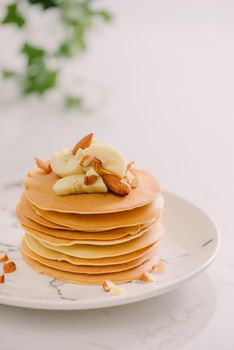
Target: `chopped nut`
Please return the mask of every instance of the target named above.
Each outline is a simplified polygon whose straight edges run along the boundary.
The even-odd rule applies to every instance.
[[[2,273],[0,273],[0,284],[3,284],[5,281],[5,275]]]
[[[80,162],[80,166],[85,167],[85,168],[89,166],[92,162],[94,160],[94,156],[90,154],[86,154],[81,160]]]
[[[79,148],[84,149],[90,146],[92,142],[93,137],[93,133],[91,133],[87,135],[83,138],[74,146],[72,150],[72,154],[75,155]]]
[[[4,262],[8,260],[8,257],[6,253],[2,252],[0,252],[0,262]]]
[[[144,272],[139,278],[140,281],[147,282],[155,282],[156,280],[156,278],[151,274],[147,272]]]
[[[161,273],[165,271],[166,267],[166,265],[162,262],[160,262],[153,267],[153,271],[157,273]]]
[[[132,168],[133,164],[135,164],[135,161],[131,161],[127,166],[127,169],[132,175],[136,176],[137,174],[136,173]]]
[[[125,291],[124,292],[124,288],[117,286],[115,286],[111,288],[109,292],[110,294],[114,296],[118,296],[123,295]]]
[[[100,159],[99,161],[99,159],[95,157],[94,160],[94,167],[98,174],[101,175],[102,175],[101,173],[103,169],[102,163]]]
[[[10,273],[16,270],[16,266],[14,262],[11,260],[7,260],[9,261],[4,262],[2,269],[3,269],[4,273]]]
[[[139,175],[135,175],[130,182],[130,184],[133,189],[137,187],[138,187],[140,180],[140,179]]]
[[[102,286],[105,291],[109,292],[111,288],[113,288],[115,286],[114,283],[108,280],[104,280],[102,284]]]
[[[84,180],[84,184],[87,185],[92,185],[97,181],[98,177],[97,175],[91,175],[89,176],[85,175]]]
[[[38,168],[43,170],[44,172],[48,174],[49,173],[53,170],[52,169],[49,162],[48,161],[46,162],[43,161],[35,157],[34,157],[36,164]]]

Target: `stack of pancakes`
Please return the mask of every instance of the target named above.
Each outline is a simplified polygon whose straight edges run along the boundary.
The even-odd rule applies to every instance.
[[[53,190],[53,184],[59,179],[55,173],[45,174],[35,170],[29,173],[25,181],[25,189],[17,209],[17,215],[24,230],[25,235],[21,244],[21,252],[24,259],[32,268],[39,272],[60,280],[84,284],[101,284],[105,279],[118,283],[126,282],[138,279],[142,273],[151,271],[159,261],[157,244],[164,234],[164,229],[160,222],[160,218],[163,207],[159,183],[145,171],[137,170],[140,180],[140,185],[125,197],[120,197],[112,193],[79,194],[62,196],[57,196]]]

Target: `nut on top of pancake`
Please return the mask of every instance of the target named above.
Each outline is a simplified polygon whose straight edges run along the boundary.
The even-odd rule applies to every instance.
[[[48,175],[53,171],[59,178],[53,185],[54,192],[58,195],[63,195],[87,193],[106,193],[110,191],[119,196],[125,196],[129,194],[133,188],[137,187],[140,181],[139,176],[132,168],[133,162],[127,163],[125,157],[117,150],[111,147],[102,144],[93,139],[93,132],[83,138],[72,148],[66,148],[61,151],[54,154],[49,161],[45,162],[35,157],[35,160],[38,170]]]

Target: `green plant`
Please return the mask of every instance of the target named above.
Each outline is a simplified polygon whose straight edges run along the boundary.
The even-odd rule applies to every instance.
[[[6,7],[5,14],[1,21],[2,25],[13,25],[21,29],[27,25],[26,17],[23,12],[23,7],[21,8],[22,3],[27,3],[31,6],[41,6],[43,11],[47,11],[51,8],[56,8],[59,14],[59,17],[65,29],[65,36],[58,45],[52,52],[25,40],[20,48],[20,52],[24,57],[26,62],[25,67],[20,73],[6,68],[2,70],[2,76],[6,79],[14,79],[18,84],[22,93],[26,95],[30,94],[43,95],[49,90],[58,87],[58,83],[60,74],[60,69],[51,69],[48,62],[52,59],[57,63],[63,60],[80,54],[86,49],[87,43],[87,34],[98,21],[109,22],[112,18],[110,13],[106,9],[95,10],[93,4],[96,0],[22,0],[13,2]],[[64,99],[66,107],[82,107],[82,96],[71,96],[67,94]]]

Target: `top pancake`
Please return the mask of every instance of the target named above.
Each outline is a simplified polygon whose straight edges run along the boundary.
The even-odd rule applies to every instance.
[[[43,210],[79,214],[93,214],[110,213],[130,210],[153,202],[154,200],[160,192],[160,184],[154,177],[145,171],[141,170],[136,170],[136,171],[140,177],[140,182],[137,188],[133,189],[127,196],[122,197],[109,192],[105,194],[101,193],[85,194],[76,194],[60,196],[53,191],[53,184],[60,178],[54,173],[44,174],[33,169],[28,175],[25,181],[25,194],[30,202],[37,207]]]

